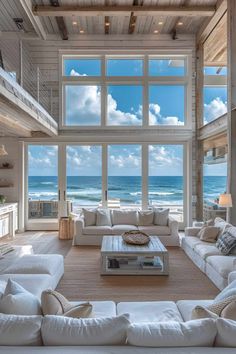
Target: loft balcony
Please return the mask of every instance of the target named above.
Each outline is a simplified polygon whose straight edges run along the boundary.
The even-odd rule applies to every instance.
[[[53,136],[58,136],[58,124],[48,112],[50,109],[50,97],[40,78],[40,72],[36,70],[33,75],[29,72],[27,83],[27,90],[20,86],[12,76],[0,67],[0,125],[1,135],[24,137],[30,137],[38,135]]]

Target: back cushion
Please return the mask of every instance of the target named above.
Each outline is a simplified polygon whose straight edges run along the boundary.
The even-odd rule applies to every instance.
[[[232,226],[232,225],[228,223],[223,219],[219,217],[216,217],[214,221],[214,226],[219,227],[220,229],[220,233],[219,231],[218,237],[219,237],[223,234],[225,230]]]
[[[215,346],[220,347],[236,347],[236,321],[223,319],[224,318],[218,318],[216,322],[217,330],[217,334],[215,342]]]
[[[42,345],[41,334],[41,328],[42,316],[29,316],[7,315],[1,314],[0,319],[0,346],[38,346]]]
[[[169,209],[166,209],[154,208],[154,223],[155,225],[164,226],[168,226]]]
[[[42,337],[44,345],[49,346],[65,346],[88,345],[114,345],[125,344],[127,329],[130,323],[128,319],[128,315],[122,315],[122,316],[102,318],[77,319],[60,316],[47,316],[43,318],[42,329]]]
[[[99,226],[111,226],[111,219],[110,210],[108,209],[97,209],[97,214],[96,225]]]
[[[153,225],[154,213],[153,211],[148,210],[146,211],[138,211],[138,217],[139,225],[142,226],[148,226]]]
[[[138,225],[138,212],[135,210],[117,210],[113,209],[111,213],[112,217],[112,224],[115,225]]]
[[[96,225],[97,213],[97,209],[88,209],[82,208],[82,212],[84,217],[85,226],[94,226]]]
[[[185,322],[173,322],[139,323],[141,324],[135,323],[128,328],[127,338],[129,344],[137,346],[154,347],[177,347],[212,346],[217,332],[215,321],[211,319],[205,319],[201,320],[197,320]]]

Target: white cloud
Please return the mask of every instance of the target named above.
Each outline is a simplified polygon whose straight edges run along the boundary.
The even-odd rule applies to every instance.
[[[149,145],[150,157],[149,163],[150,173],[152,175],[156,175],[157,172],[161,175],[175,175],[182,172],[182,168],[183,162],[182,158],[178,155],[178,152],[175,147],[170,145],[169,147],[158,145],[151,145],[150,147]]]
[[[164,125],[184,125],[184,121],[183,123],[178,117],[172,116],[168,116],[166,117],[161,114],[161,108],[158,104],[150,103],[149,106],[149,124],[151,125],[155,125],[159,124]]]
[[[206,124],[210,122],[216,118],[221,116],[224,115],[227,111],[227,102],[223,102],[221,98],[219,97],[214,98],[209,104],[204,104],[204,124]]]

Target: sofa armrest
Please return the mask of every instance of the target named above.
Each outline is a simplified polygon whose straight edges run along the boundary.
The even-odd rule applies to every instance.
[[[171,235],[178,235],[178,221],[173,218],[174,217],[169,216],[168,221],[168,225],[170,229],[171,233]]]
[[[235,279],[236,281],[236,270],[235,270],[231,272],[230,272],[228,276],[228,284],[232,283]],[[236,269],[235,265],[234,264],[234,269]]]
[[[185,230],[185,236],[193,236],[198,237],[198,234],[201,229],[201,227],[186,227]]]
[[[75,220],[75,232],[74,236],[77,236],[82,235],[84,226],[85,226],[84,219],[82,216],[78,216]]]

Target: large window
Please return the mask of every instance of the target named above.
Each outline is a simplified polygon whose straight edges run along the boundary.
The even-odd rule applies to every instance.
[[[172,56],[164,56],[140,54],[136,56],[124,55],[117,56],[101,55],[85,57],[77,55],[62,55],[62,126],[66,128],[93,126],[98,127],[130,126],[135,127],[182,126],[191,121],[191,109],[186,108],[191,106],[191,86],[190,57],[186,55]]]

